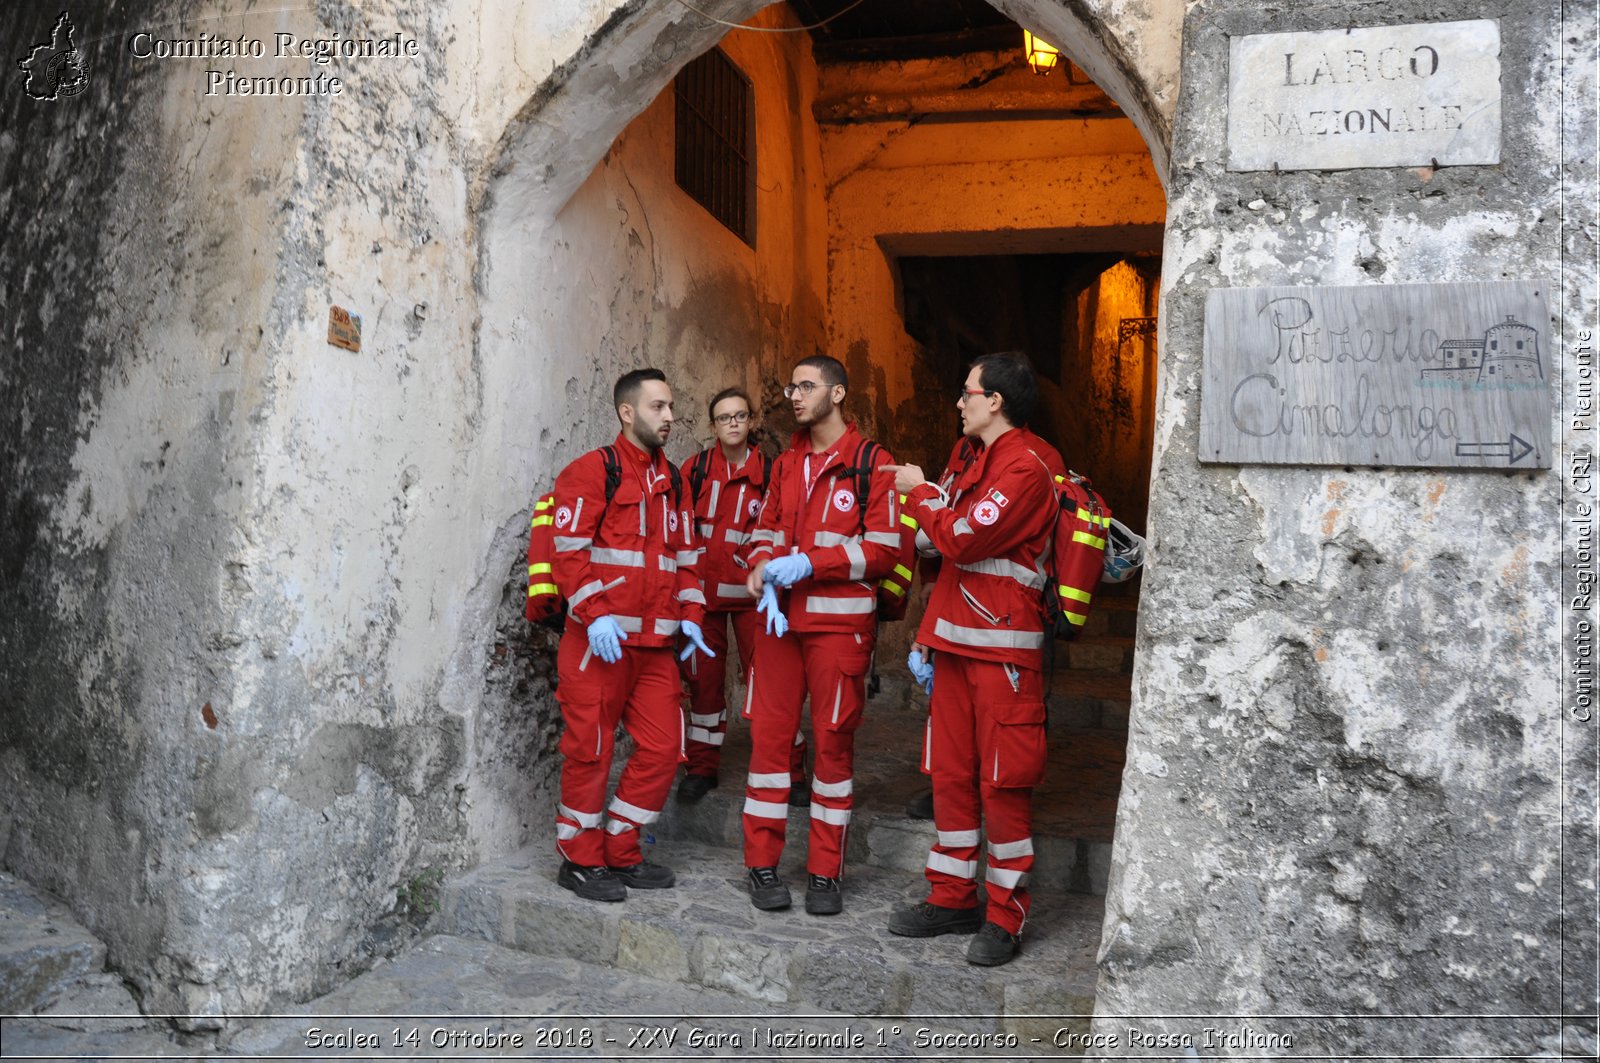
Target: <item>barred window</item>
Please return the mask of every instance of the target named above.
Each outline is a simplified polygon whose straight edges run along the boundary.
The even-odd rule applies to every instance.
[[[753,95],[749,80],[720,50],[714,49],[687,64],[675,79],[675,180],[679,186],[747,244],[754,245],[755,132]]]

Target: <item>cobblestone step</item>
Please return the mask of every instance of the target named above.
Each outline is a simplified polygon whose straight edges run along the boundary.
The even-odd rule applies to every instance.
[[[1034,795],[1034,837],[1037,875],[1072,890],[1104,896],[1109,872],[1113,826],[1126,745],[1125,732],[1065,727],[1052,715],[1047,776]],[[855,807],[847,841],[847,859],[852,866],[870,865],[921,874],[935,834],[933,823],[909,818],[904,811],[908,801],[929,789],[929,780],[919,770],[926,698],[909,702],[871,702],[856,738]],[[670,798],[652,832],[660,841],[694,841],[738,851],[742,848],[742,812],[749,753],[747,722],[735,718],[727,730],[719,786],[693,805]],[[810,812],[804,807],[790,812],[789,838],[804,838]]]
[[[606,904],[583,900],[555,884],[558,859],[551,844],[536,844],[447,884],[435,926],[442,933],[485,940],[541,956],[576,959],[625,972],[731,994],[764,1006],[803,1007],[861,1015],[971,1017],[960,1025],[981,1032],[1014,1028],[1028,1016],[1049,1016],[1042,1026],[1059,1027],[1063,1016],[1086,1015],[1092,1006],[1103,900],[1035,882],[1034,906],[1020,955],[1003,968],[978,968],[965,963],[966,936],[904,939],[887,933],[886,922],[895,906],[924,898],[926,885],[920,874],[882,867],[856,867],[845,878],[845,911],[829,918],[803,912],[803,847],[791,846],[779,871],[795,892],[795,907],[783,912],[760,912],[750,905],[738,852],[688,840],[657,842],[649,858],[675,868],[678,886],[666,891],[631,891],[625,902]]]
[[[79,924],[61,902],[8,873],[0,872],[0,1014],[33,1014],[49,1008],[58,998],[105,967],[106,947]]]

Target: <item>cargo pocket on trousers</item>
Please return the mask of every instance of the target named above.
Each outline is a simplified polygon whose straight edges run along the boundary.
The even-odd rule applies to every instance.
[[[1020,788],[1036,786],[1043,778],[1047,755],[1044,702],[1035,698],[997,701],[990,709],[990,739],[987,762],[983,767],[982,778],[985,783],[998,788]]]
[[[601,761],[608,735],[602,734],[600,705],[597,701],[570,702],[562,699],[561,704],[563,728],[558,747],[562,755],[572,762],[595,763]]]
[[[853,733],[860,725],[864,711],[866,678],[872,659],[869,643],[868,652],[859,655],[849,654],[840,659],[833,695],[829,702],[819,708],[813,700],[811,711],[814,726],[841,733]]]

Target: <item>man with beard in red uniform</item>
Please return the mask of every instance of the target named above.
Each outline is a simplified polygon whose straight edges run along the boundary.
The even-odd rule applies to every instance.
[[[683,732],[679,677],[674,651],[680,631],[690,644],[685,653],[709,652],[700,629],[706,603],[698,580],[690,513],[674,482],[678,476],[662,452],[673,423],[672,392],[659,369],[641,369],[623,375],[614,388],[614,403],[622,428],[611,446],[619,466],[608,501],[607,458],[603,450],[590,451],[566,467],[555,481],[554,578],[567,604],[567,622],[558,652],[558,697],[565,727],[560,743],[563,760],[556,822],[557,846],[563,857],[557,883],[589,900],[622,901],[628,888],[661,889],[675,885],[672,870],[643,859],[638,830],[659,817],[682,754]],[[636,743],[608,809],[604,802],[619,721]]]
[[[756,599],[745,585],[748,572],[739,555],[747,544],[766,488],[769,465],[748,441],[753,425],[750,398],[739,388],[727,388],[713,396],[708,407],[717,443],[682,464],[682,477],[691,495],[700,555],[698,569],[708,606],[702,633],[712,655],[693,654],[681,665],[690,696],[686,773],[678,788],[679,801],[696,802],[718,784],[721,750],[726,731],[725,677],[730,623],[742,666],[748,674],[760,617],[755,613]],[[797,732],[789,769],[794,780],[803,778],[804,739]]]
[[[878,469],[893,462],[885,450],[868,445],[840,410],[848,387],[844,367],[830,356],[819,355],[799,361],[783,394],[791,401],[798,428],[788,449],[777,459],[747,557],[752,569],[746,586],[759,596],[768,622],[758,637],[750,680],[752,750],[744,815],[744,852],[752,904],[770,911],[789,907],[791,894],[776,872],[785,837],[791,780],[789,751],[807,693],[811,703],[813,761],[806,911],[817,916],[842,912],[841,880],[847,827],[853,805],[853,740],[865,704],[865,682],[876,637],[876,582],[894,569],[900,544],[900,512],[890,473]],[[868,497],[858,500],[860,462],[868,464]],[[776,591],[786,589],[787,610],[781,610]]]
[[[1027,421],[1037,403],[1037,383],[1030,368],[1016,355],[988,355],[973,363],[958,399],[964,435],[974,443],[975,457],[943,493],[913,464],[896,468],[896,489],[906,494],[906,508],[944,559],[908,663],[919,682],[932,684],[924,761],[933,776],[936,840],[927,860],[928,900],[893,912],[887,928],[895,934],[918,937],[978,931],[967,951],[968,962],[989,966],[1007,963],[1015,954],[1031,901],[1026,881],[1032,866],[1031,797],[1046,764],[1043,652],[1047,637],[1043,607],[1047,557],[1057,509],[1048,464],[1013,424]],[[986,916],[976,897],[981,825],[987,835]]]

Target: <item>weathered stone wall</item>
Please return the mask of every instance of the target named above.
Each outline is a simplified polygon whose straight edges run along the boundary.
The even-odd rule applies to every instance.
[[[1528,472],[1208,466],[1196,461],[1204,298],[1211,287],[1304,283],[1322,285],[1516,279],[1567,286],[1549,301],[1555,393],[1570,385],[1561,339],[1594,322],[1592,258],[1563,263],[1562,180],[1593,178],[1564,168],[1559,144],[1564,105],[1593,123],[1594,92],[1562,101],[1563,39],[1592,59],[1594,19],[1561,21],[1561,5],[1465,0],[1448,3],[1258,3],[1217,0],[1192,5],[1185,30],[1182,92],[1174,130],[1164,287],[1151,557],[1144,579],[1133,715],[1102,948],[1097,1034],[1122,1038],[1113,1055],[1171,1052],[1128,1043],[1128,1026],[1191,1036],[1203,1056],[1258,1053],[1260,1045],[1205,1046],[1202,1027],[1240,1028],[1228,1015],[1545,1014],[1594,1010],[1593,970],[1569,976],[1560,999],[1563,949],[1593,957],[1593,879],[1578,873],[1594,852],[1583,805],[1563,804],[1562,774],[1593,774],[1593,728],[1567,730],[1558,695],[1562,469]],[[1233,173],[1224,170],[1229,37],[1245,33],[1489,17],[1500,19],[1504,92],[1503,163],[1459,168]],[[1255,1031],[1293,1035],[1296,1053],[1519,1053],[1553,1045],[1559,1021],[1253,1020]],[[1112,1016],[1179,1013],[1217,1016],[1211,1020],[1132,1021]],[[1592,257],[1592,231],[1568,233]]]

